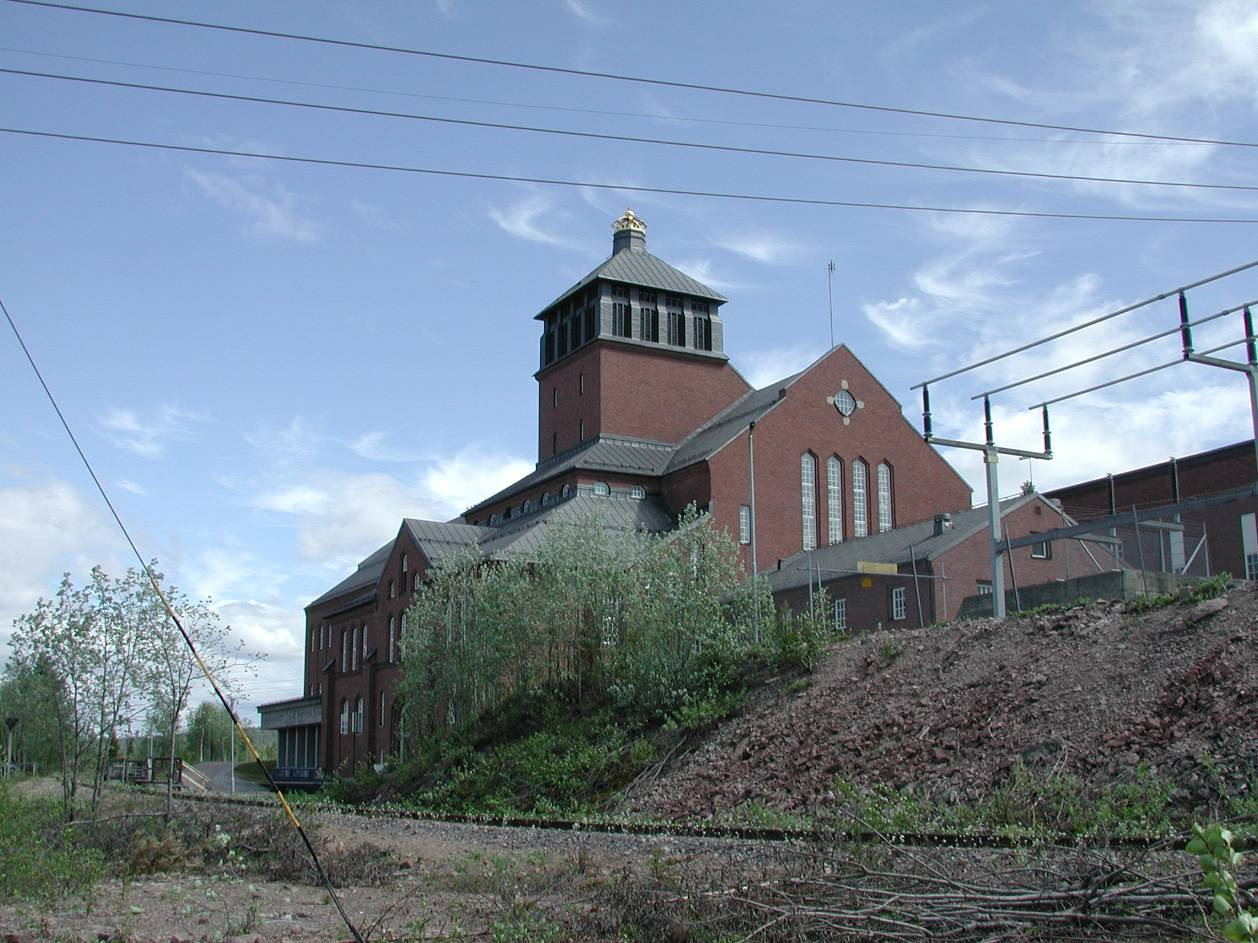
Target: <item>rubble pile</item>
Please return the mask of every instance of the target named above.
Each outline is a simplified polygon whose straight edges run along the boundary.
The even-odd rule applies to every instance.
[[[1048,615],[972,620],[926,629],[882,631],[837,644],[797,694],[784,684],[774,696],[761,698],[659,777],[633,804],[642,811],[673,816],[714,817],[750,801],[794,813],[818,811],[835,801],[834,784],[840,779],[865,787],[884,784],[948,802],[986,796],[1017,762],[1036,772],[1070,774],[1093,786],[1129,780],[1140,768],[1174,784],[1173,800],[1196,807],[1227,796],[1244,794],[1258,778],[1258,585],[1235,584],[1226,596],[1191,605],[1173,604],[1140,613],[1128,604],[1104,600]]]

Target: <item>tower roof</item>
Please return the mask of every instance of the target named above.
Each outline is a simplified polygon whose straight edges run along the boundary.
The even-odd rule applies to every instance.
[[[708,300],[720,305],[729,300],[723,295],[645,250],[646,223],[630,209],[613,224],[613,254],[583,278],[563,292],[535,316],[535,320],[543,320],[547,312],[557,303],[595,280],[603,280]]]

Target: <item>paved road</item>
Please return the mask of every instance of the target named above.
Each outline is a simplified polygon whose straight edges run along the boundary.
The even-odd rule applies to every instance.
[[[210,781],[209,786],[214,792],[232,793],[231,771],[233,765],[229,762],[204,762],[195,765]],[[240,794],[250,794],[268,792],[265,788],[238,775],[235,778],[235,793]]]

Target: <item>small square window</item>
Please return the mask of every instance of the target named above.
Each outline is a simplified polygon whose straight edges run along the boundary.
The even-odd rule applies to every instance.
[[[1042,541],[1031,545],[1031,557],[1034,559],[1051,559],[1051,543],[1048,541]]]

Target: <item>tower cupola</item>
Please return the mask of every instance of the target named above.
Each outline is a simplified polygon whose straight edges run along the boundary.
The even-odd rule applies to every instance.
[[[613,223],[613,255],[625,250],[641,252],[645,252],[645,241],[646,223],[634,214],[633,209],[626,209],[625,214]]]

